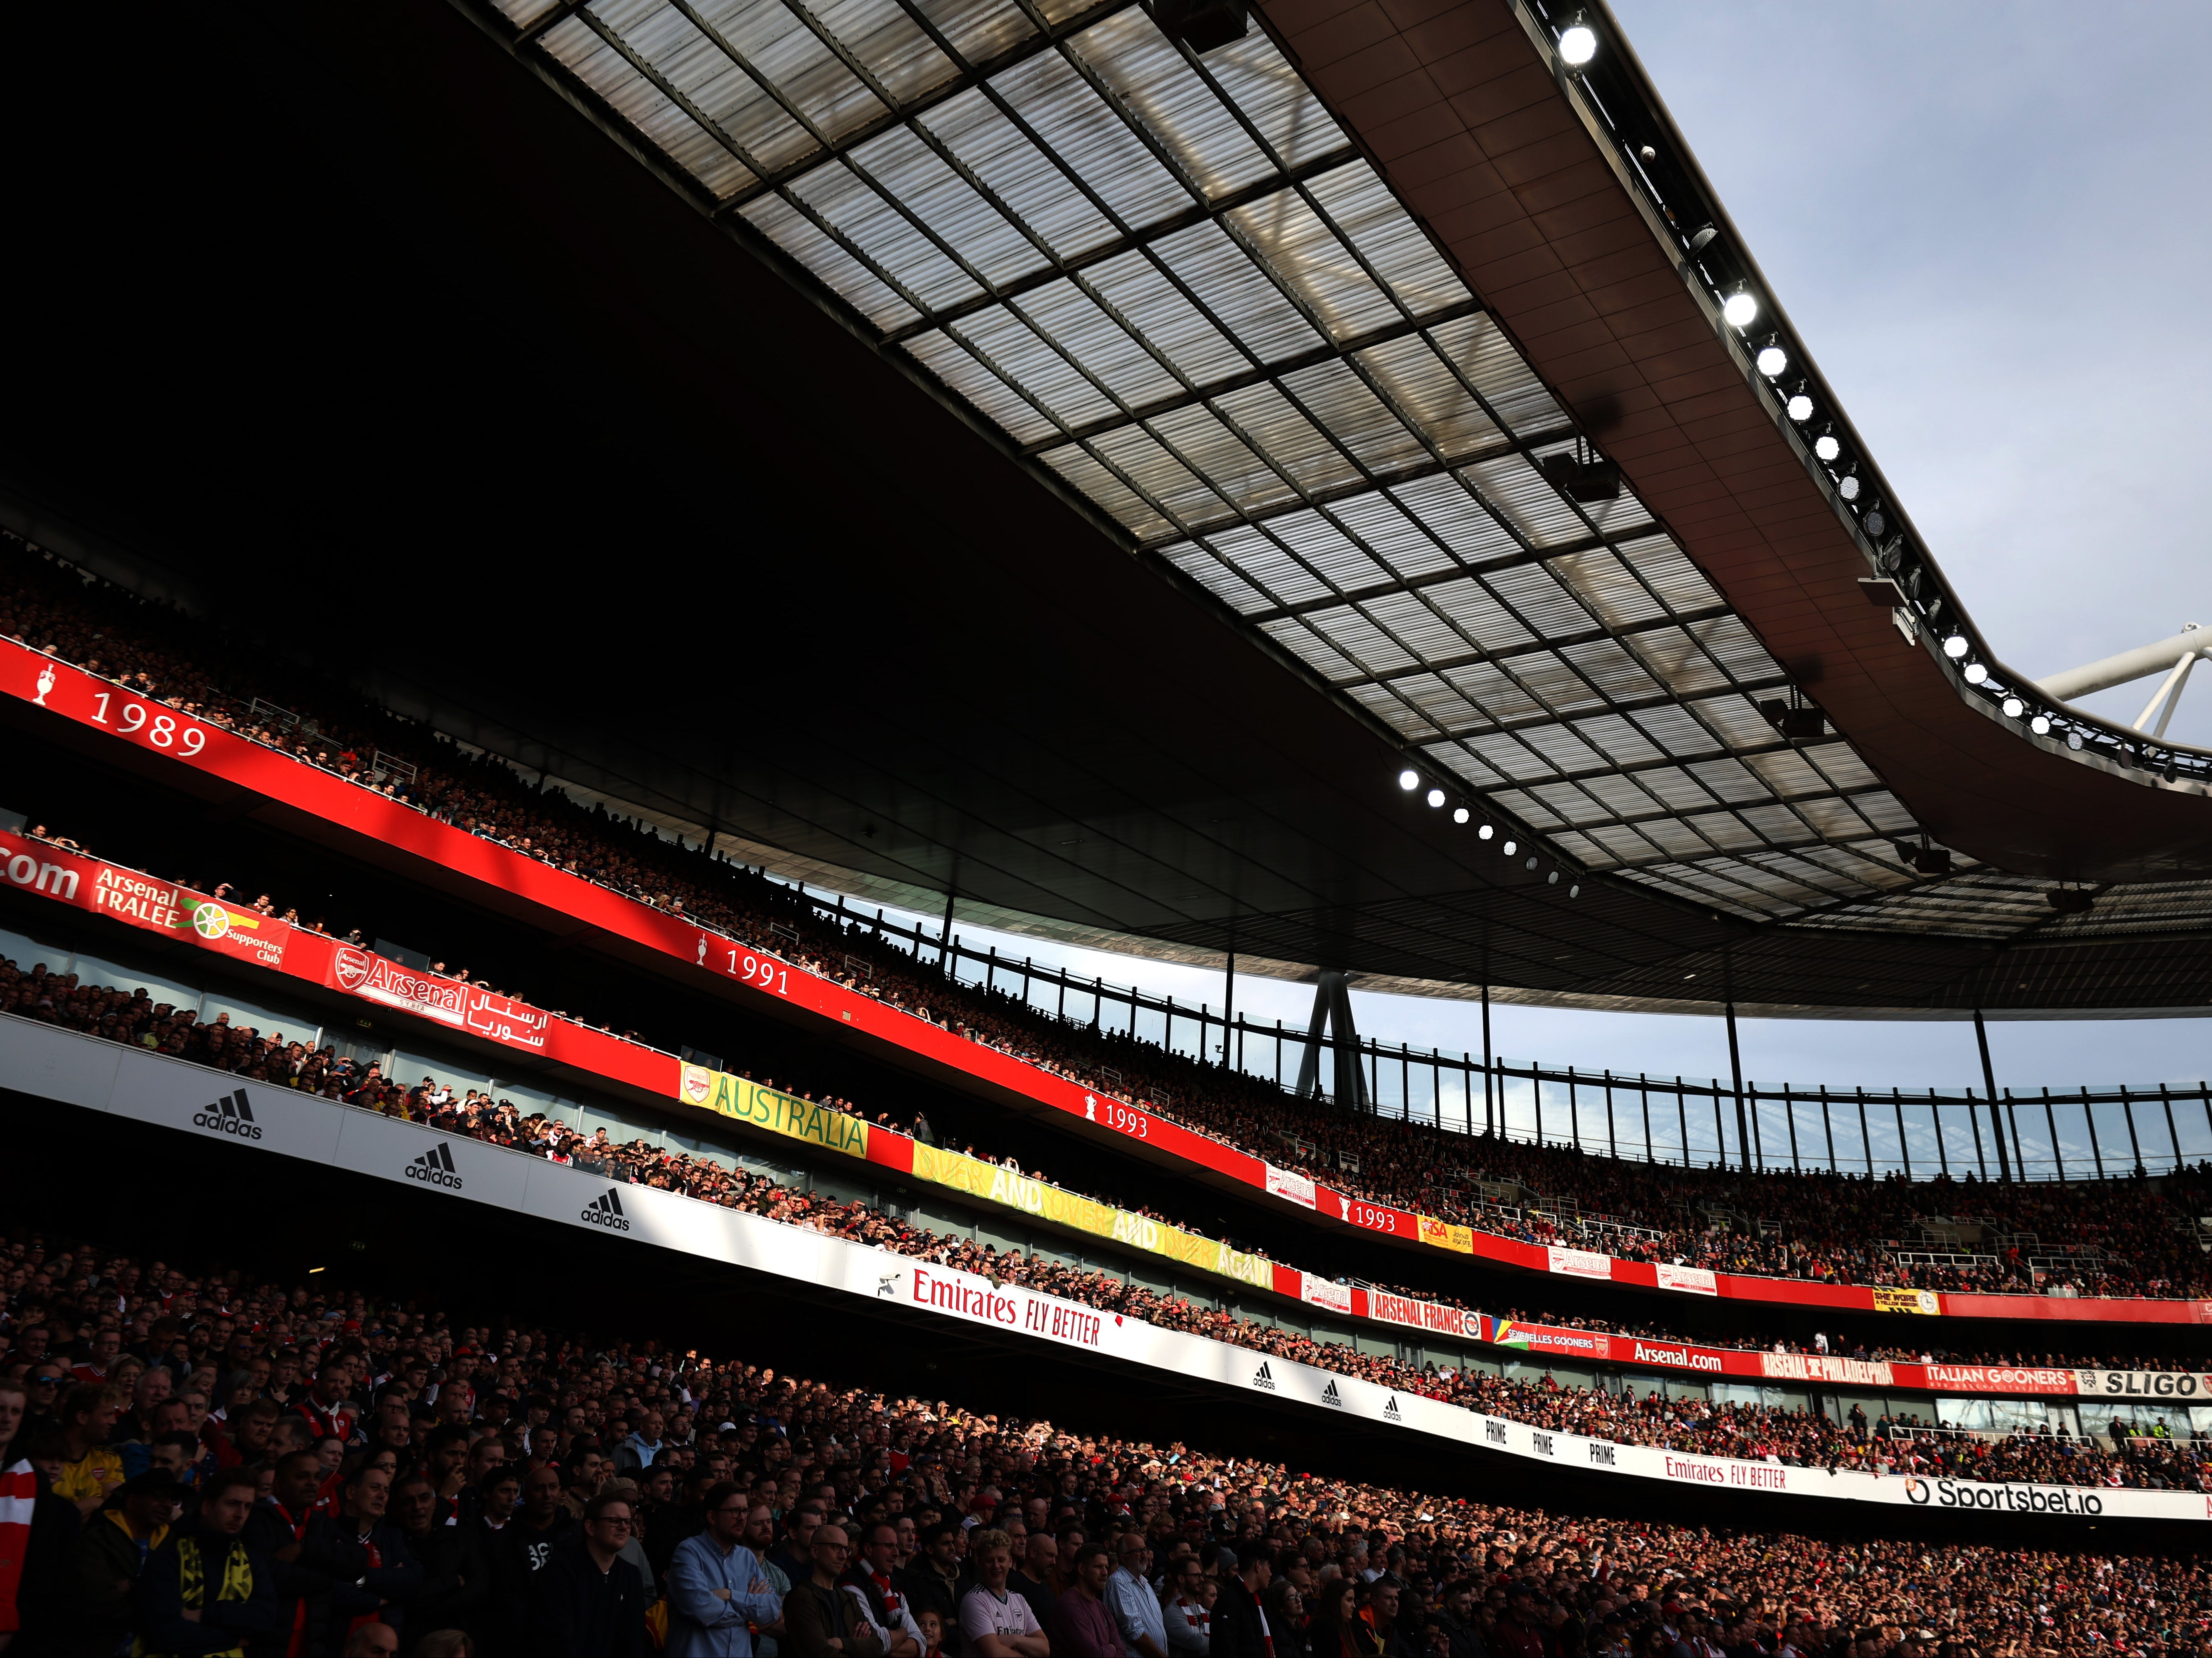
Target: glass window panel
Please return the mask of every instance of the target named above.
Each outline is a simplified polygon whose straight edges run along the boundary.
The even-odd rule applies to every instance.
[[[1274,273],[1275,276],[1337,340],[1367,333],[1398,319],[1400,313],[1367,276],[1330,228],[1294,191],[1284,190],[1233,210],[1225,217]]]
[[[1231,525],[1215,531],[1206,537],[1206,544],[1276,604],[1295,604],[1322,598],[1331,592],[1328,586],[1300,563],[1298,558],[1267,534],[1251,525]],[[1291,516],[1270,521],[1269,530],[1279,535],[1291,519]]]
[[[820,131],[833,141],[885,114],[884,106],[789,8],[746,3],[744,0],[709,0],[697,6],[701,17]],[[754,118],[764,122],[789,120],[781,110],[772,118],[760,112]]]
[[[903,104],[954,76],[956,68],[897,0],[817,0],[816,15],[822,26],[868,70],[869,75],[896,100]]]
[[[1687,630],[1670,628],[1632,635],[1626,642],[1649,671],[1667,689],[1680,695],[1716,689],[1726,682]],[[1701,746],[1711,747],[1710,738]]]
[[[1469,483],[1528,545],[1539,549],[1586,538],[1589,533],[1589,525],[1537,471],[1528,457],[1510,455],[1468,466],[1462,473]]]
[[[1306,188],[1321,210],[1395,294],[1407,313],[1417,316],[1464,301],[1471,295],[1431,241],[1364,159],[1310,179]]]
[[[1425,567],[1440,569],[1456,562],[1470,562],[1513,553],[1518,550],[1511,538],[1455,477],[1446,473],[1393,484],[1390,495],[1419,519],[1439,547],[1419,555]],[[1401,574],[1411,575],[1423,572],[1401,566]]]
[[[1328,638],[1341,651],[1360,663],[1370,676],[1393,672],[1412,665],[1414,659],[1360,611],[1346,606],[1313,613],[1308,619],[1309,623]]]
[[[1663,603],[1675,612],[1700,610],[1716,606],[1722,602],[1714,588],[1672,542],[1662,535],[1621,544],[1617,550]]]
[[[1275,384],[1263,383],[1213,398],[1213,406],[1306,492],[1314,493],[1357,481],[1360,474],[1338,446],[1286,399]],[[1279,492],[1271,488],[1269,498],[1279,498]]]
[[[1089,452],[1073,445],[1044,452],[1041,459],[1083,494],[1121,521],[1142,540],[1174,529],[1172,525]]]
[[[943,382],[1024,444],[1042,440],[1060,428],[959,343],[941,333],[930,333],[906,342],[903,347]]]
[[[1261,624],[1264,631],[1334,683],[1366,677],[1363,671],[1307,625],[1302,618],[1285,618]]]
[[[1023,296],[1016,307],[1035,327],[1083,366],[1122,402],[1133,408],[1176,397],[1183,391],[1179,382],[1124,328],[1072,282],[1053,282]]]
[[[1091,266],[1084,275],[1098,295],[1191,381],[1200,387],[1245,370],[1250,364],[1243,353],[1190,301],[1168,274],[1141,252],[1131,251]]]
[[[1130,117],[1140,123],[1176,161],[1185,176],[1211,199],[1268,176],[1275,169],[1228,110],[1159,31],[1144,9],[1133,5],[1074,37],[1069,47],[1097,73]]]
[[[1035,131],[1040,141],[1101,197],[1122,224],[1138,231],[1193,204],[1191,197],[1126,121],[1060,53],[1046,52],[1009,68],[994,79],[992,85]]]
[[[1388,573],[1339,525],[1316,512],[1298,512],[1269,520],[1263,531],[1279,541],[1337,591],[1353,591],[1372,587],[1388,580]]]
[[[1270,607],[1270,599],[1206,549],[1190,543],[1167,550],[1163,556],[1234,608],[1247,615]]]
[[[1112,222],[1050,162],[981,89],[974,88],[921,116],[920,123],[955,155],[1006,209],[1066,259],[1112,240],[1117,233]]]
[[[1449,459],[1477,454],[1504,442],[1504,435],[1425,339],[1412,335],[1370,348],[1356,355],[1357,361],[1403,414],[1416,423],[1440,454]]]
[[[1453,668],[1448,677],[1454,686],[1493,720],[1502,723],[1540,716],[1547,712],[1528,689],[1498,664],[1479,662]],[[1441,589],[1431,589],[1428,594],[1432,599]]]
[[[1517,439],[1562,428],[1566,422],[1561,410],[1532,370],[1486,313],[1438,327],[1436,336],[1488,405]]]
[[[1266,32],[1255,27],[1242,39],[1206,54],[1206,71],[1252,125],[1284,167],[1294,167],[1345,144],[1345,136],[1300,75],[1285,62]]]
[[[900,125],[871,139],[853,152],[854,163],[904,205],[909,215],[994,286],[1000,286],[1042,269],[1050,262],[1023,232],[981,195],[914,131]],[[880,216],[870,211],[847,233],[903,279],[908,261],[941,257],[933,242],[903,216]]]
[[[1155,250],[1189,288],[1203,296],[1209,311],[1256,362],[1272,362],[1309,351],[1323,343],[1322,337],[1254,261],[1217,222],[1208,221],[1159,240]]]
[[[1614,702],[1645,700],[1661,694],[1661,689],[1625,647],[1613,640],[1587,641],[1562,647],[1560,653],[1605,697]]]
[[[1169,506],[1194,521],[1219,511],[1208,497],[1217,496],[1243,510],[1255,510],[1295,498],[1295,489],[1207,409],[1188,408],[1169,411],[1149,422],[1158,441],[1170,447],[1177,458],[1203,481],[1200,489],[1170,494]]]
[[[1526,626],[1478,582],[1469,579],[1437,583],[1425,590],[1431,603],[1444,611],[1482,649],[1494,653],[1523,647],[1534,642],[1534,637]]]
[[[1489,588],[1543,638],[1551,639],[1590,629],[1590,616],[1542,567],[1533,564],[1491,572],[1485,579]]]
[[[934,310],[971,297],[980,291],[977,282],[933,243],[895,206],[840,163],[824,166],[805,174],[789,187],[793,195],[804,202],[884,273]]]
[[[775,196],[765,196],[746,205],[741,211],[750,222],[876,325],[889,331],[915,320],[919,313],[888,284],[793,206]]]
[[[994,308],[969,315],[956,325],[957,332],[977,349],[996,373],[1030,394],[1056,420],[1070,428],[1121,416],[1122,409],[1020,316],[1003,308]],[[1042,296],[1033,294],[1026,298],[1033,302]]]
[[[916,8],[970,64],[1003,53],[1036,33],[1024,10],[1011,0],[918,0]]]
[[[594,7],[594,13],[747,153],[769,167],[783,167],[818,149],[818,141],[789,115],[722,50],[680,12],[659,0],[616,0]]]
[[[539,37],[547,51],[567,67],[617,115],[631,124],[647,141],[720,198],[726,197],[752,181],[755,174],[647,80],[617,51],[586,24],[572,16]]]
[[[1547,562],[1554,577],[1573,592],[1586,610],[1608,628],[1616,629],[1658,619],[1667,612],[1612,551],[1601,550],[1561,556]]]

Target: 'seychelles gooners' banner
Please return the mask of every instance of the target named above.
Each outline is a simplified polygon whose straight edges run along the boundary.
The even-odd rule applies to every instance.
[[[845,1295],[1054,1349],[1074,1361],[1111,1362],[1234,1392],[1265,1394],[1321,1416],[1348,1417],[1426,1440],[1596,1474],[1741,1493],[1752,1523],[1766,1495],[1978,1513],[2034,1514],[2057,1523],[2105,1518],[2212,1522],[2212,1499],[2197,1492],[1946,1480],[1729,1459],[1595,1439],[1476,1412],[1438,1400],[1207,1339],[651,1187],[610,1181],[572,1167],[198,1066],[17,1017],[0,1015],[0,1087],[229,1146],[248,1179],[272,1172],[256,1156],[264,1151],[417,1189],[435,1202],[467,1202],[574,1229],[582,1251],[640,1242],[803,1284],[810,1294]],[[605,1270],[616,1278],[640,1269],[640,1259],[612,1252]]]

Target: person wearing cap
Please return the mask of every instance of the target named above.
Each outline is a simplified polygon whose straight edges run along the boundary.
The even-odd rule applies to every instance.
[[[1107,1582],[1104,1596],[1127,1649],[1139,1658],[1167,1658],[1167,1633],[1160,1600],[1149,1582],[1152,1551],[1143,1531],[1133,1528],[1122,1533],[1116,1546],[1118,1562]]]

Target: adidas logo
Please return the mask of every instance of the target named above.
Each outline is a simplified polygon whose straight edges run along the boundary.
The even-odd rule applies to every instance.
[[[1343,1401],[1336,1383],[1332,1380],[1326,1384],[1322,1395],[1322,1401],[1325,1406],[1334,1408],[1342,1408]]]
[[[1402,1423],[1403,1417],[1397,1397],[1393,1394],[1387,1401],[1382,1415],[1386,1420]]]
[[[191,1119],[195,1126],[246,1140],[259,1141],[263,1137],[263,1128],[255,1122],[246,1091],[242,1088],[203,1108]]]
[[[456,1173],[449,1143],[441,1141],[439,1145],[410,1162],[403,1170],[404,1176],[410,1180],[456,1190],[463,1188],[464,1181]]]
[[[1252,1376],[1252,1385],[1257,1388],[1267,1391],[1275,1391],[1276,1388],[1269,1363],[1264,1361]]]
[[[631,1225],[624,1215],[617,1187],[611,1188],[581,1210],[580,1218],[585,1223],[610,1230],[628,1231]]]

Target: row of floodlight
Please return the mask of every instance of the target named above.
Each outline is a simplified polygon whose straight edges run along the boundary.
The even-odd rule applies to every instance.
[[[1401,771],[1397,780],[1401,790],[1409,793],[1422,790],[1424,780],[1419,771],[1409,767]],[[1443,809],[1452,798],[1443,786],[1430,785],[1423,798],[1431,809]],[[1462,803],[1453,807],[1451,816],[1453,823],[1464,826],[1474,821],[1471,807]],[[1522,845],[1512,837],[1498,840],[1498,851],[1508,859],[1522,854]],[[1498,827],[1487,821],[1481,823],[1476,830],[1479,840],[1487,842],[1499,838]],[[1532,873],[1543,867],[1544,859],[1532,851],[1524,859],[1524,868]],[[1547,884],[1557,885],[1560,883],[1562,865],[1555,860],[1549,870]],[[1580,890],[1578,881],[1569,884],[1566,896],[1577,899]]]
[[[1946,595],[1922,590],[1937,586],[1933,569],[1909,547],[1891,515],[1859,475],[1860,459],[1848,452],[1834,414],[1820,408],[1810,377],[1792,374],[1792,361],[1778,330],[1756,331],[1766,309],[1747,280],[1710,270],[1703,256],[1719,237],[1717,225],[1709,222],[1686,228],[1676,222],[1674,231],[1720,310],[1721,316],[1753,354],[1753,364],[1792,426],[1802,433],[1838,497],[1863,530],[1885,580],[1866,585],[1893,588],[1899,610],[1942,634],[1942,653],[2007,720],[2020,721],[2039,738],[2060,734],[2069,749],[2079,752],[2092,743],[2128,764],[2164,745],[2148,738],[2136,744],[2086,725],[2062,704],[2048,703],[1992,680],[1990,667],[1972,657],[1972,644],[1954,621]],[[1577,13],[1556,37],[1559,58],[1577,72],[1597,58],[1600,43],[1584,14]],[[2194,774],[2212,778],[2212,763],[2165,748],[2162,774],[2170,780],[2183,763]],[[1657,152],[1647,143],[1636,154],[1647,168],[1657,161]]]

